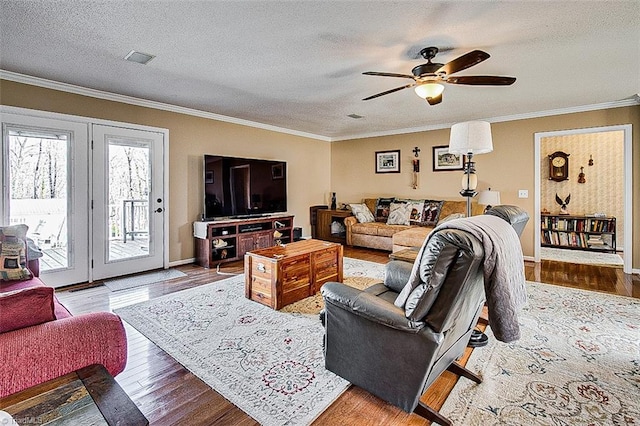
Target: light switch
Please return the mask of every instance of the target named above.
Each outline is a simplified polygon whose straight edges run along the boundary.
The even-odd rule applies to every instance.
[[[528,190],[519,190],[518,193],[518,197],[521,198],[528,198]]]

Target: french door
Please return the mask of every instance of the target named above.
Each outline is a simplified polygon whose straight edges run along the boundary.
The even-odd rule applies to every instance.
[[[28,236],[41,250],[41,277],[45,283],[54,287],[118,276],[162,267],[166,264],[164,194],[164,155],[166,136],[165,132],[91,123],[79,117],[77,121],[61,119],[2,112],[0,116],[2,124],[0,174],[3,190],[0,201],[1,225],[25,223],[29,226]]]
[[[100,279],[163,267],[164,250],[164,203],[163,134],[154,132],[100,125],[93,125],[93,179],[92,216],[93,280]]]
[[[87,281],[89,277],[88,239],[89,239],[87,210],[88,194],[88,129],[86,124],[52,119],[31,117],[2,113],[2,182],[3,186],[2,209],[2,225],[25,223],[29,228],[27,236],[41,249],[40,268],[42,278],[48,285],[57,286]]]

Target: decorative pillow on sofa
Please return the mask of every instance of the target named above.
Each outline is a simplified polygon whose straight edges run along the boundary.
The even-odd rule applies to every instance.
[[[414,200],[408,199],[406,200],[396,200],[396,202],[401,202],[406,203],[410,205],[410,216],[409,220],[410,224],[419,225],[423,221],[423,217],[424,205],[425,201],[424,199],[420,200]]]
[[[439,217],[444,201],[440,200],[425,200],[421,225],[424,226],[434,226],[437,224]]]
[[[390,208],[390,204],[395,201],[395,197],[389,198],[378,198],[376,206],[375,220],[379,222],[386,222],[388,217]]]
[[[363,223],[374,222],[375,218],[369,209],[365,204],[349,204],[349,205],[354,216],[357,218],[358,222]]]
[[[411,213],[411,204],[405,203],[391,203],[388,218],[386,223],[389,225],[409,225],[409,221]]]
[[[54,312],[54,289],[51,287],[30,287],[0,294],[0,333],[6,332],[31,326],[54,320],[56,319]]]
[[[0,279],[5,281],[30,279],[33,276],[27,267],[26,248],[26,234],[28,230],[28,226],[23,224],[4,227],[0,227]]]

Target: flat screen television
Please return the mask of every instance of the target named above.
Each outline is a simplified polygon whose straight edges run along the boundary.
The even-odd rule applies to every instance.
[[[211,220],[223,217],[238,218],[260,216],[287,211],[287,162],[222,156],[216,155],[204,155],[204,205],[203,220]]]

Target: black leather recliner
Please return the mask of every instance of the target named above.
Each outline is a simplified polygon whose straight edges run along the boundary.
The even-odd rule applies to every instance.
[[[481,378],[458,364],[456,360],[462,356],[485,302],[483,269],[484,251],[482,243],[470,233],[456,229],[442,229],[433,233],[419,261],[421,284],[412,291],[402,309],[393,304],[408,281],[413,265],[402,261],[392,261],[387,264],[384,283],[376,284],[363,291],[338,283],[326,283],[321,290],[325,303],[324,317],[325,329],[325,364],[327,369],[390,403],[440,424],[452,424],[445,417],[421,402],[420,397],[446,369],[480,383]],[[528,215],[516,206],[496,206],[492,214],[501,217],[513,225],[526,223]]]

